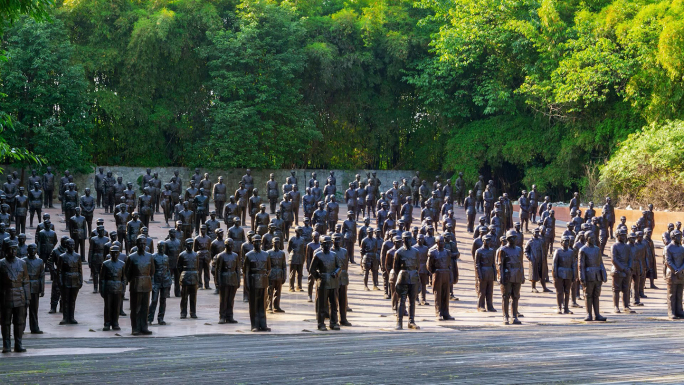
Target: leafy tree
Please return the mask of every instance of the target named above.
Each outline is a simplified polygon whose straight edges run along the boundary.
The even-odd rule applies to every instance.
[[[667,121],[662,124],[652,124],[633,134],[626,140],[620,144],[619,148],[601,170],[601,189],[621,198],[622,203],[644,206],[648,203],[653,203],[661,209],[678,210],[684,208],[684,203],[681,198],[681,191],[684,186],[684,128],[684,122],[680,120]]]
[[[206,53],[212,81],[211,86],[215,96],[211,110],[212,128],[205,143],[197,143],[193,152],[198,156],[191,162],[214,167],[288,167],[295,164],[301,165],[305,163],[311,143],[322,138],[314,126],[311,110],[301,103],[301,76],[303,72],[305,59],[303,48],[304,31],[300,19],[292,6],[287,3],[279,4],[263,0],[248,0],[238,5],[236,30],[223,30],[209,34],[214,46]]]
[[[12,127],[5,132],[5,138],[10,146],[25,149],[32,153],[38,154],[58,169],[67,169],[83,172],[90,171],[90,160],[92,125],[89,115],[89,101],[86,83],[82,66],[73,63],[73,50],[63,25],[59,20],[51,23],[40,23],[25,16],[5,33],[3,47],[7,53],[8,60],[0,65],[0,71],[3,75],[0,91],[8,96],[0,100],[0,109],[8,114],[12,120]]]

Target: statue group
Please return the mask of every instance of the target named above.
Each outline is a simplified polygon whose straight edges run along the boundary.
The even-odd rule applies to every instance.
[[[197,290],[210,290],[213,282],[219,303],[219,324],[237,323],[234,316],[235,296],[242,285],[244,302],[248,302],[251,331],[268,332],[267,313],[282,313],[283,285],[291,292],[303,292],[303,276],[307,277],[307,297],[314,307],[319,331],[349,326],[349,266],[356,264],[355,251],[359,251],[364,290],[380,291],[396,314],[396,329],[402,330],[407,316],[409,329],[419,329],[415,319],[416,306],[428,306],[428,285],[432,291],[436,318],[451,321],[450,302],[455,301],[461,258],[456,235],[456,211],[464,209],[467,232],[472,233],[471,253],[474,269],[478,312],[496,312],[493,301],[494,283],[500,286],[503,324],[520,324],[519,298],[527,277],[533,290],[551,292],[546,283],[554,283],[558,314],[571,314],[584,294],[585,321],[605,321],[599,310],[599,295],[609,276],[602,259],[608,240],[614,238],[615,210],[608,197],[599,217],[591,201],[583,214],[577,192],[569,206],[571,217],[557,247],[555,210],[548,196],[542,199],[535,185],[518,197],[518,221],[513,222],[513,201],[506,192],[497,196],[494,182],[480,177],[472,189],[467,189],[461,172],[453,181],[437,177],[431,185],[417,173],[409,180],[393,181],[385,191],[376,173],[358,174],[338,196],[336,174],[331,170],[322,188],[315,172],[301,190],[295,170],[278,186],[273,173],[265,183],[266,199],[262,199],[250,169],[240,178],[232,195],[220,175],[215,181],[197,168],[185,186],[177,170],[166,184],[149,168],[142,177],[139,189],[99,167],[94,178],[95,198],[88,187],[81,194],[68,170],[58,181],[50,166],[42,177],[33,171],[28,179],[28,195],[17,175],[8,175],[0,196],[0,278],[3,351],[13,350],[23,352],[22,337],[28,316],[31,333],[40,333],[38,305],[45,292],[45,274],[51,274],[50,313],[62,313],[61,325],[75,325],[78,293],[89,280],[103,300],[103,331],[120,330],[119,317],[124,315],[122,303],[128,286],[132,335],[150,335],[149,324],[165,325],[167,297],[180,297],[180,319],[189,318],[197,318]],[[655,224],[652,205],[629,230],[623,217],[615,232],[616,240],[610,249],[614,312],[633,312],[631,306],[642,306],[647,278],[653,289],[658,270],[652,234]],[[663,271],[667,281],[669,318],[683,318],[684,260],[680,222],[664,232]],[[59,239],[49,214],[42,210],[52,208],[56,182],[68,234]],[[169,227],[168,235],[156,245],[148,231],[155,222]],[[93,223],[96,208],[114,217],[116,228],[106,231],[102,218]],[[34,232],[35,243],[26,244],[26,218],[30,214],[29,228],[33,228],[34,215],[41,219]],[[341,220],[339,198],[346,207],[348,217]],[[85,279],[83,265],[87,263],[91,279]]]

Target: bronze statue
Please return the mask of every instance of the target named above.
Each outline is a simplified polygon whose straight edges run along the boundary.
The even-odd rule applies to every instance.
[[[244,182],[240,182],[240,187],[235,191],[234,198],[237,203],[238,208],[236,216],[240,218],[242,223],[246,223],[247,206],[247,202],[249,197],[252,193],[253,186],[248,190]],[[249,173],[243,177],[243,179],[250,174]]]
[[[52,168],[48,166],[47,171],[42,177],[42,188],[44,192],[44,199],[45,199],[44,203],[45,207],[50,208],[54,208],[53,205],[54,181],[55,177],[52,172]]]
[[[89,242],[88,265],[92,273],[92,277],[94,288],[93,293],[99,293],[99,273],[105,257],[105,244],[110,241],[105,235],[105,231],[104,226],[97,226],[97,237],[91,237]]]
[[[411,329],[420,329],[415,323],[415,305],[417,294],[421,284],[418,270],[420,265],[419,256],[419,252],[410,245],[412,237],[411,232],[404,232],[402,236],[403,241],[403,245],[395,254],[393,268],[397,276],[396,281],[396,292],[399,299],[399,303],[397,309],[397,325],[396,329],[401,330],[403,327],[403,317],[406,310],[406,300],[409,299],[409,320],[408,327]]]
[[[334,196],[335,196],[336,192],[336,187],[333,183],[332,185],[330,179],[328,179],[325,186],[324,186],[322,194],[325,199],[329,199],[329,197]]]
[[[569,247],[571,237],[567,235],[563,235],[561,242],[561,248],[554,250],[552,274],[556,291],[557,307],[558,305],[557,314],[573,314],[568,308],[572,284],[575,278],[575,271],[574,256],[573,252]]]
[[[26,227],[26,217],[28,213],[29,203],[29,198],[25,195],[25,191],[24,187],[18,187],[18,194],[15,198],[15,208],[14,217],[18,233],[25,233]]]
[[[411,186],[411,193],[415,207],[419,207],[419,203],[420,195],[419,190],[421,183],[420,175],[419,171],[416,171],[415,176],[412,178],[410,188]]]
[[[644,306],[641,302],[640,298],[647,298],[644,292],[644,287],[646,279],[646,276],[650,268],[648,259],[647,258],[647,247],[643,240],[643,231],[638,231],[635,233],[630,233],[628,237],[629,245],[632,251],[633,263],[632,275],[633,289],[633,306]]]
[[[16,201],[16,197],[18,193],[18,188],[17,184],[15,184],[11,175],[7,175],[7,182],[3,186],[3,192],[5,196],[6,202],[9,206],[10,210],[8,211],[13,219],[15,215]]]
[[[197,253],[198,263],[198,275],[199,289],[202,289],[202,272],[204,272],[204,289],[209,290],[210,288],[209,282],[210,278],[209,272],[210,268],[211,258],[209,252],[209,247],[212,241],[210,237],[207,234],[207,226],[204,224],[200,226],[200,234],[193,239],[193,251]]]
[[[319,182],[316,180],[311,188],[311,192],[314,197],[314,198],[317,203],[321,203],[323,200],[323,194],[322,190],[319,186]]]
[[[465,209],[467,217],[467,232],[474,232],[474,224],[475,216],[477,212],[476,205],[476,200],[474,192],[471,190],[469,190],[468,196],[465,200],[463,205]],[[485,221],[486,223],[486,216]]]
[[[289,231],[292,225],[293,221],[293,207],[290,196],[289,194],[285,194],[282,201],[280,202],[279,209],[282,215],[283,227],[282,229],[284,236],[283,242],[289,240]]]
[[[261,250],[261,236],[255,235],[252,239],[252,244],[254,249],[250,251],[244,256],[243,267],[245,278],[246,289],[249,294],[249,308],[251,327],[252,332],[265,331],[270,331],[271,329],[267,327],[266,315],[265,311],[266,307],[266,297],[268,286],[268,280],[271,269],[270,260],[267,253]]]
[[[185,247],[185,251],[181,252],[178,257],[177,268],[180,273],[181,293],[180,309],[181,311],[180,318],[183,319],[187,318],[188,308],[188,298],[190,302],[190,318],[197,318],[196,311],[197,292],[199,283],[198,276],[198,256],[193,250],[193,239],[187,238],[184,243]]]
[[[11,338],[10,327],[14,324],[14,352],[26,352],[22,345],[22,341],[27,311],[26,307],[30,305],[31,297],[31,285],[28,268],[26,262],[16,257],[17,251],[17,244],[11,243],[5,247],[5,255],[4,259],[0,260],[0,298],[2,298],[0,309],[2,317],[1,327],[3,342],[3,353],[8,353],[11,349]]]
[[[158,325],[166,325],[164,318],[166,306],[166,300],[170,295],[170,290],[172,281],[169,263],[169,258],[166,254],[166,243],[163,241],[157,244],[157,252],[152,255],[152,261],[154,265],[154,273],[152,279],[152,295],[148,313],[148,324],[152,324],[157,305],[159,302],[159,310],[157,315]]]
[[[318,209],[314,212],[312,216],[312,220],[314,224],[314,229],[320,234],[326,234],[328,229],[328,212],[324,208],[324,202],[318,202]]]
[[[543,239],[541,237],[542,228],[536,228],[534,231],[534,235],[525,245],[524,251],[525,257],[528,261],[528,277],[532,284],[532,293],[540,293],[536,288],[536,283],[540,282],[544,292],[552,292],[546,286],[546,281],[544,278],[544,265],[547,263],[545,255],[543,251],[544,243]]]
[[[385,235],[384,241],[380,248],[380,268],[383,274],[384,298],[387,299],[391,299],[392,297],[393,289],[391,288],[390,275],[390,270],[392,269],[387,269],[386,258],[387,260],[387,253],[394,248],[394,238],[396,235],[396,230],[391,230],[387,232],[382,232],[381,228],[381,233]]]
[[[214,236],[209,238],[213,239],[210,245],[211,270],[211,273],[214,277],[215,290],[214,293],[218,295],[220,289],[218,283],[218,279],[216,267],[217,265],[218,255],[224,251],[225,249],[224,233],[222,229],[217,228],[213,230]],[[207,226],[208,233],[210,231],[209,226]]]
[[[59,201],[62,202],[62,213],[65,213],[65,209],[64,205],[63,194],[68,188],[69,180],[69,172],[67,169],[63,174],[59,181],[59,185],[58,196]]]
[[[251,251],[255,249],[252,242],[253,238],[256,234],[255,232],[250,230],[246,236],[247,241],[243,243],[240,248],[240,252],[239,254],[241,262],[244,262],[244,256]],[[243,290],[243,302],[249,302],[248,293],[247,281],[249,277],[245,275],[243,269],[243,277],[244,281]]]
[[[223,182],[223,177],[219,175],[218,179],[218,183],[214,184],[212,194],[215,206],[215,210],[217,213],[219,219],[223,219],[223,213],[226,200],[227,196],[227,186]]]
[[[368,190],[363,182],[359,182],[359,187],[355,191],[356,201],[354,205],[353,210],[347,210],[353,212],[357,217],[361,212],[365,217],[366,213],[366,202],[368,194]]]
[[[105,213],[113,214],[116,200],[115,190],[116,180],[113,176],[112,172],[108,171],[101,185],[103,193],[102,204],[105,210]]]
[[[97,202],[96,200],[97,208],[101,208],[101,203],[104,207],[105,196],[104,198],[105,184],[105,180],[106,176],[102,167],[99,167],[97,172],[94,177],[94,184],[96,192]]]
[[[27,181],[27,185],[29,189],[35,185],[35,183],[39,183],[40,186],[42,179],[41,177],[37,175],[37,171],[34,169],[32,170],[31,171],[31,176],[29,176]]]
[[[94,214],[96,203],[95,198],[92,197],[90,188],[85,188],[84,190],[85,194],[79,198],[79,206],[81,210],[82,214],[85,218],[88,234],[93,232],[92,226],[92,222]]]
[[[284,252],[281,248],[281,239],[278,237],[274,237],[272,244],[272,248],[267,252],[269,263],[271,267],[268,278],[269,279],[267,307],[270,312],[284,312],[280,307],[280,301],[282,294],[282,286],[285,280],[285,275],[287,271],[286,257]]]
[[[339,220],[340,206],[337,202],[334,195],[330,197],[330,200],[326,206],[324,210],[328,212],[328,228],[332,231]]]
[[[320,247],[320,235],[316,230],[312,234],[312,241],[307,244],[305,249],[306,261],[306,269],[309,274],[308,277],[308,302],[313,302],[312,295],[315,279],[311,274],[311,269],[310,271],[311,263],[313,259],[313,255],[317,252]]]
[[[349,212],[347,214],[347,219],[343,222],[342,227],[342,232],[343,240],[349,263],[355,264],[354,253],[354,246],[356,242],[357,238],[357,230],[356,221],[353,213]]]
[[[154,211],[154,206],[150,192],[149,187],[143,187],[143,193],[138,199],[138,203],[137,203],[139,215],[144,226],[149,227],[149,224]]]
[[[125,235],[126,239],[126,248],[128,253],[136,242],[137,237],[140,233],[140,230],[143,226],[142,222],[138,219],[139,217],[137,211],[132,213],[132,219],[127,222]]]
[[[223,211],[223,215],[224,223],[226,224],[226,228],[229,228],[233,226],[233,219],[240,216],[239,207],[235,202],[235,197],[230,195],[229,202],[224,207]]]
[[[571,307],[576,308],[582,307],[577,303],[577,299],[582,299],[580,293],[579,261],[579,251],[584,245],[586,241],[585,238],[584,231],[579,231],[575,236],[574,240],[571,240],[573,255],[573,268],[577,273],[575,274],[575,278],[572,284],[571,293]]]
[[[197,208],[195,202],[195,197],[199,195],[200,193],[199,189],[196,186],[195,180],[191,180],[190,183],[190,187],[188,187],[185,191],[184,200],[190,203],[190,209],[194,212],[196,212]]]
[[[153,333],[148,328],[148,315],[150,300],[150,293],[152,290],[152,279],[155,273],[155,269],[152,254],[145,251],[147,240],[145,236],[141,235],[136,238],[137,251],[129,255],[124,268],[126,279],[129,284],[130,305],[131,309],[130,315],[132,331],[132,335],[149,335]]]
[[[259,207],[259,212],[257,212],[252,221],[252,230],[262,236],[268,232],[268,226],[270,222],[270,215],[266,211],[266,205],[262,203]]]
[[[652,239],[652,230],[647,228],[644,232],[644,237],[643,241],[646,248],[648,264],[649,269],[646,276],[650,279],[650,289],[659,289],[654,285],[654,280],[657,279],[657,267],[655,247],[654,243]]]
[[[162,183],[159,177],[157,172],[155,172],[152,179],[148,182],[152,193],[152,187],[154,188],[155,194],[153,194],[153,200],[155,203],[155,212],[159,213],[160,208],[160,204],[162,192]]]
[[[194,170],[194,174],[192,175],[191,176],[190,181],[193,182],[194,182],[195,186],[199,187],[200,182],[202,179],[202,177],[201,172],[199,168],[195,168]]]
[[[237,254],[233,252],[234,241],[229,237],[225,242],[225,247],[224,251],[217,255],[216,264],[216,284],[219,289],[219,324],[232,323],[237,323],[233,316],[234,301],[236,293],[240,285],[240,268],[239,264],[240,260]]]
[[[613,283],[612,285],[614,310],[615,313],[620,313],[619,304],[619,297],[621,292],[623,295],[623,303],[624,311],[628,313],[635,313],[629,308],[630,288],[630,279],[632,275],[632,268],[633,260],[631,248],[626,244],[627,236],[626,230],[618,230],[618,242],[612,245],[611,252],[612,267],[611,272]]]
[[[594,237],[590,231],[587,235],[585,232],[586,244],[579,251],[579,269],[580,281],[584,289],[585,295],[585,304],[587,315],[584,321],[606,321],[606,318],[600,315],[599,308],[599,300],[602,283],[607,282],[607,275],[599,249],[594,243]],[[593,318],[592,315],[592,308],[593,310]]]
[[[270,206],[270,213],[273,214],[275,213],[278,195],[278,187],[277,183],[274,178],[274,174],[272,172],[269,176],[269,180],[266,182],[266,186],[267,196],[269,200]]]
[[[126,188],[123,192],[123,196],[129,212],[131,213],[136,210],[137,200],[137,195],[134,189],[133,190],[133,185],[130,181],[126,184]]]
[[[110,256],[102,265],[100,271],[101,284],[99,288],[99,291],[104,300],[104,326],[103,331],[109,331],[110,328],[116,331],[121,330],[118,321],[125,283],[124,269],[125,263],[119,259],[120,251],[119,245],[112,245],[109,250]]]
[[[79,323],[74,319],[75,308],[75,304],[78,293],[83,284],[83,276],[81,256],[74,251],[75,244],[73,238],[66,240],[66,252],[59,256],[56,263],[56,273],[60,287],[60,294],[62,298],[63,318],[59,325],[74,324]]]
[[[212,210],[213,211],[209,212],[210,218],[204,223],[207,227],[207,232],[208,236],[212,239],[212,241],[216,239],[216,230],[220,228],[220,222],[218,221],[216,217],[217,217],[216,211]]]
[[[174,297],[181,297],[180,278],[180,272],[178,268],[178,258],[183,246],[181,242],[177,237],[178,232],[174,229],[170,229],[167,237],[165,240],[165,253],[168,257],[170,274],[171,274],[174,285]]]
[[[44,297],[45,283],[45,266],[43,260],[37,257],[37,245],[33,243],[27,246],[27,256],[22,259],[26,264],[30,288],[29,309],[28,308],[30,329],[32,334],[43,334],[39,327],[38,320],[38,312],[40,297]]]
[[[671,319],[679,319],[684,318],[684,312],[682,309],[682,295],[684,288],[684,248],[682,245],[682,232],[674,229],[671,233],[671,242],[666,246],[664,251],[666,263],[666,274],[668,309],[668,317]]]
[[[247,168],[246,173],[246,174],[242,176],[240,183],[245,189],[246,196],[248,197],[252,195],[252,191],[254,187],[254,180],[251,174],[251,170]],[[244,218],[242,218],[243,224],[244,222]]]
[[[491,248],[491,244],[494,237],[489,234],[482,236],[482,246],[476,250],[474,256],[478,298],[478,306],[477,308],[479,312],[487,312],[485,311],[495,312],[493,304],[493,285],[497,278],[495,259],[495,251]]]
[[[29,226],[33,229],[33,221],[34,215],[38,214],[37,215],[38,220],[40,220],[42,211],[43,203],[43,192],[40,188],[40,183],[33,183],[33,189],[29,191],[28,195],[28,199],[30,218],[30,222]]]
[[[127,224],[130,220],[131,216],[126,209],[122,208],[115,214],[115,221],[117,229],[117,236],[120,240],[122,244],[126,243],[126,248],[121,248],[122,252],[130,248],[128,245],[128,240],[126,236]]]
[[[378,245],[374,237],[373,229],[368,227],[366,228],[368,229],[360,243],[360,251],[362,259],[361,266],[364,273],[364,289],[369,292],[368,283],[369,274],[372,274],[374,290],[378,290],[378,267],[379,261],[377,247]],[[361,238],[361,233],[358,237]],[[365,219],[369,221],[368,217]],[[375,265],[375,269],[373,270],[374,265]]]
[[[38,239],[38,250],[45,265],[49,271],[52,283],[51,288],[50,310],[48,314],[53,314],[57,312],[57,306],[60,302],[61,292],[61,285],[59,281],[59,277],[56,265],[58,263],[59,257],[67,251],[66,244],[69,239],[67,236],[62,236],[60,244],[56,244],[56,236],[51,229],[52,235],[48,232],[41,231],[40,237]],[[49,248],[49,252],[43,257],[44,250]],[[60,311],[63,306],[60,305]],[[54,240],[55,244],[51,244]]]
[[[432,282],[435,304],[436,316],[442,320],[455,320],[450,316],[449,309],[449,298],[451,279],[451,259],[450,252],[445,249],[445,242],[444,237],[438,236],[436,240],[436,247],[430,249],[428,253],[427,264],[427,269],[432,275]]]
[[[504,324],[508,326],[510,316],[513,317],[513,324],[520,324],[518,309],[518,303],[520,296],[520,289],[525,280],[523,271],[522,260],[522,250],[515,245],[516,234],[512,231],[506,232],[506,244],[498,249],[496,253],[496,261],[498,269],[498,277],[501,288],[502,296],[502,306],[503,310]],[[510,313],[509,310],[509,303],[510,305]]]
[[[297,291],[303,291],[302,286],[302,278],[303,266],[306,257],[305,252],[306,244],[304,238],[302,238],[302,227],[298,226],[295,229],[295,236],[290,238],[288,242],[288,248],[290,269],[289,280],[289,292],[295,292],[295,278],[297,282]]]
[[[297,226],[298,224],[298,216],[301,200],[301,194],[299,191],[298,187],[295,183],[293,186],[292,184],[292,190],[288,194],[292,203],[292,211],[294,218],[294,225]]]
[[[302,204],[304,212],[305,218],[311,219],[311,218],[316,207],[316,203],[315,198],[311,192],[311,188],[306,188],[306,192],[302,199]]]
[[[194,212],[189,209],[189,202],[184,200],[183,205],[183,210],[178,213],[178,218],[182,223],[183,238],[185,239],[192,238],[193,230]]]
[[[82,216],[80,207],[76,207],[74,210],[74,215],[70,217],[68,229],[69,229],[71,239],[75,241],[75,252],[78,253],[80,252],[85,259],[85,243],[87,238],[88,240],[87,223],[84,216]]]
[[[206,194],[210,194],[212,190],[212,184],[208,173],[204,173],[202,179],[197,182],[197,186],[204,189],[206,193]]]
[[[198,194],[193,199],[193,205],[195,209],[194,221],[195,235],[197,235],[201,224],[205,224],[207,215],[209,211],[209,199],[206,194],[208,192],[204,188],[200,188]]]
[[[347,296],[349,281],[348,270],[349,260],[347,250],[341,246],[343,239],[343,235],[339,233],[335,233],[333,236],[333,246],[332,250],[340,264],[340,268],[338,276],[339,286],[337,295],[339,312],[340,314],[340,326],[351,326],[353,325],[347,320],[347,313],[351,310],[348,305],[348,294]]]
[[[175,176],[170,179],[169,184],[171,188],[172,205],[177,205],[181,201],[180,197],[182,192],[182,183],[179,177]],[[177,174],[177,170],[173,173]]]
[[[319,330],[327,330],[325,323],[325,317],[326,309],[328,310],[330,321],[330,329],[335,330],[339,330],[338,318],[337,315],[338,311],[337,306],[338,303],[337,296],[339,285],[338,275],[342,267],[340,259],[338,259],[335,253],[331,250],[332,240],[329,236],[325,236],[322,241],[321,248],[314,254],[309,271],[317,283],[317,321]]]

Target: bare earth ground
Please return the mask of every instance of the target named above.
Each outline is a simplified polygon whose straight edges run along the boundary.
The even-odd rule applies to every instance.
[[[583,323],[584,309],[573,309],[575,315],[557,315],[554,293],[531,294],[529,281],[523,287],[519,310],[525,315],[522,326],[503,326],[497,287],[494,298],[497,313],[477,313],[471,253],[472,235],[466,233],[463,210],[458,210],[457,236],[461,252],[460,279],[456,287],[457,301],[451,301],[451,313],[455,321],[437,321],[434,315],[433,299],[428,295],[429,306],[417,306],[416,321],[422,330],[394,332],[395,321],[389,300],[383,299],[381,291],[363,291],[361,268],[357,265],[350,265],[349,303],[353,310],[348,317],[353,326],[327,332],[317,332],[313,303],[306,303],[306,292],[284,292],[281,306],[287,313],[267,314],[271,334],[249,333],[248,309],[239,290],[235,305],[237,324],[218,325],[218,297],[209,289],[198,293],[198,319],[180,320],[178,297],[167,299],[166,326],[151,325],[153,336],[132,338],[129,317],[121,317],[119,333],[101,331],[103,304],[101,297],[87,283],[80,291],[76,306],[78,325],[58,326],[62,314],[48,314],[50,283],[40,305],[40,322],[44,335],[25,334],[24,345],[30,351],[23,355],[12,353],[1,356],[0,381],[8,383],[41,382],[51,383],[148,381],[183,382],[192,379],[208,382],[248,383],[277,382],[387,383],[406,382],[526,383],[649,382],[680,383],[684,381],[679,347],[684,340],[679,322],[666,321],[665,284],[661,276],[656,282],[659,290],[647,289],[643,307],[636,307],[637,314],[613,314],[610,281],[603,287],[601,309],[608,320],[606,324]],[[157,243],[169,232],[163,223],[152,223],[151,234]],[[66,234],[59,209],[49,210],[61,236]],[[114,230],[113,217],[98,209],[94,218],[104,217],[106,230]],[[343,205],[339,218],[346,218],[346,209]],[[609,258],[604,256],[604,263],[610,268]],[[27,235],[32,242],[32,228]]]

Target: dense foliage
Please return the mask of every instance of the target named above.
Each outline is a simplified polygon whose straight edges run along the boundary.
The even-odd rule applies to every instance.
[[[3,34],[3,49],[16,52],[0,68],[0,92],[7,94],[0,107],[18,123],[14,133],[4,136],[11,145],[23,144],[60,168],[85,169],[94,164],[241,167],[399,168],[450,172],[463,171],[471,184],[480,174],[497,179],[503,189],[516,191],[534,184],[560,198],[577,189],[594,191],[592,165],[603,167],[625,139],[642,128],[682,118],[684,61],[684,4],[673,0],[608,0],[593,2],[542,0],[362,0],[347,2],[340,0],[157,0],[67,0],[56,8],[50,26],[23,19]],[[601,173],[603,192],[625,192],[605,171]],[[50,146],[51,139],[61,142],[60,150]],[[30,78],[32,71],[40,71],[41,78]]]
[[[621,143],[620,147],[601,171],[601,177],[603,185],[599,184],[599,190],[610,190],[620,196],[624,204],[633,204],[638,205],[644,202],[658,202],[671,209],[680,209],[684,208],[681,196],[681,192],[684,187],[684,127],[684,121],[673,121],[658,125],[652,125],[637,133],[630,135],[628,139]]]

